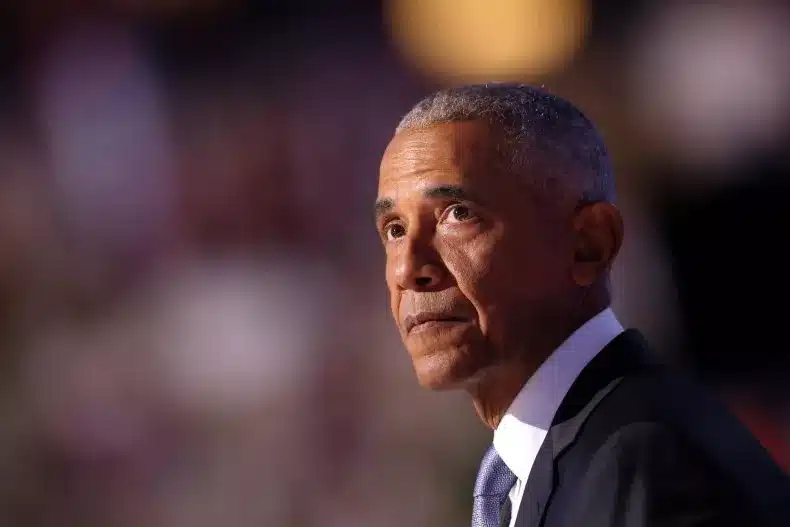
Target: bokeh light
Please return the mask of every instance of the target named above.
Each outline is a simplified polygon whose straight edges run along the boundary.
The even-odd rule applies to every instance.
[[[581,47],[587,32],[589,7],[584,0],[554,0],[550,2],[542,0],[389,0],[386,14],[395,44],[408,59],[427,74],[445,79],[471,81],[491,79],[502,80],[530,80],[558,70],[567,64]]]
[[[672,150],[672,156],[690,166],[727,167],[752,156],[754,151],[783,147],[784,131],[790,122],[790,43],[787,30],[790,19],[790,10],[783,4],[748,3],[736,10],[720,5],[680,4],[671,4],[649,20],[630,47],[632,55],[628,65],[635,102],[634,110],[640,127],[662,151]],[[678,178],[677,184],[723,183],[717,171],[703,171],[713,179],[707,182],[700,179]],[[749,172],[736,177],[750,178]]]

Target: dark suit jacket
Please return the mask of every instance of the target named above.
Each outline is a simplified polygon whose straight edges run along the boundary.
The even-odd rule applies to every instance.
[[[757,441],[724,406],[697,385],[653,360],[640,333],[629,329],[611,342],[583,371],[563,401],[531,471],[518,512],[516,527],[705,526],[790,527],[790,481]]]

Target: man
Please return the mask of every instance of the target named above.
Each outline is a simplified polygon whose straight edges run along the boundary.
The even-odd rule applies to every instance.
[[[483,458],[475,487],[472,526],[627,526],[790,525],[788,481],[762,448],[730,414],[693,384],[654,361],[638,331],[624,330],[610,309],[608,272],[623,240],[623,222],[614,202],[614,182],[607,152],[592,123],[568,101],[524,85],[492,84],[445,89],[422,100],[402,120],[382,159],[376,213],[377,228],[386,251],[386,276],[394,317],[421,385],[436,390],[462,388],[468,392],[482,421],[494,430],[493,445]]]

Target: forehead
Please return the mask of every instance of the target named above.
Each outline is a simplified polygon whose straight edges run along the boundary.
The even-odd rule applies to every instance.
[[[497,133],[486,123],[477,121],[436,125],[427,129],[407,130],[396,134],[388,146],[382,159],[379,183],[379,193],[405,182],[435,181],[440,180],[447,183],[471,182],[498,168],[496,142],[498,138]]]

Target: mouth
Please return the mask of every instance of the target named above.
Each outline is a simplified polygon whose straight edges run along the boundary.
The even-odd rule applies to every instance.
[[[429,329],[469,322],[468,318],[451,314],[431,313],[423,312],[413,315],[407,316],[404,320],[405,329],[407,334],[410,334]]]

